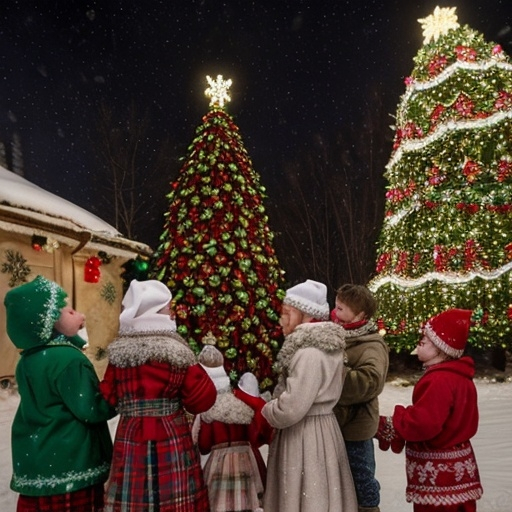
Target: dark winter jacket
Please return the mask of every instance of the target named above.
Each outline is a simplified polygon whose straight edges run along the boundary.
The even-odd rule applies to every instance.
[[[389,364],[389,348],[377,330],[373,322],[369,322],[361,327],[354,329],[346,329],[346,354],[348,370],[345,379],[342,394],[334,410],[345,440],[350,441],[359,441],[371,439],[377,431],[379,419],[378,395],[382,392],[386,380]]]

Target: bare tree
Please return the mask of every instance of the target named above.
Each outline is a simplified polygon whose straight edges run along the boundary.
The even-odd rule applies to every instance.
[[[100,167],[95,176],[96,187],[103,210],[103,216],[128,238],[139,239],[148,238],[148,229],[155,234],[160,231],[163,224],[163,217],[158,219],[158,226],[148,226],[148,222],[156,222],[156,212],[163,214],[165,207],[165,193],[172,178],[178,167],[176,155],[176,148],[172,146],[168,137],[161,139],[151,137],[150,120],[148,112],[140,113],[136,105],[132,102],[125,116],[120,118],[105,103],[100,106],[98,117],[95,147]]]
[[[279,204],[271,200],[272,216],[275,220],[273,228],[279,233],[276,246],[290,283],[309,277],[323,281],[334,291],[342,282],[367,283],[375,269],[376,244],[383,218],[385,197],[385,184],[383,175],[387,154],[387,145],[391,143],[386,137],[381,103],[375,95],[361,128],[337,132],[330,140],[318,135],[312,146],[298,155],[295,160],[283,164],[283,172],[286,185],[280,188]]]

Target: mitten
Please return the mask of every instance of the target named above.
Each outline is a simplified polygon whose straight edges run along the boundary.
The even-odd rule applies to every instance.
[[[406,441],[398,434],[394,428],[391,416],[380,416],[379,421],[379,425],[377,433],[375,437],[378,441],[380,450],[387,451],[391,446],[391,450],[395,453],[400,453],[403,449]]]

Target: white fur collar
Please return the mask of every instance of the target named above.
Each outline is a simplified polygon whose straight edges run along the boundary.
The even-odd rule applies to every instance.
[[[123,335],[114,340],[108,347],[109,362],[116,366],[125,368],[138,366],[151,362],[149,361],[165,362],[180,368],[186,368],[196,363],[196,358],[193,352],[186,343],[177,333],[167,331],[165,332],[141,332]]]
[[[301,324],[295,328],[293,332],[286,336],[285,340],[277,356],[276,365],[276,370],[281,373],[286,372],[295,353],[300,349],[310,347],[316,348],[327,353],[333,352],[345,349],[345,329],[339,325],[329,321],[324,322],[316,322]]]
[[[228,424],[250,424],[254,415],[254,411],[246,404],[232,394],[231,390],[217,393],[216,403],[205,413],[201,413],[201,420],[206,423],[210,423],[214,421],[218,421]]]

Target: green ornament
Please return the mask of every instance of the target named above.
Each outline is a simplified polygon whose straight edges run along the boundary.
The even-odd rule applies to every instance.
[[[242,259],[238,261],[238,263],[239,267],[245,272],[249,271],[250,267],[251,267],[252,263],[250,259]]]
[[[210,286],[215,287],[219,286],[221,283],[221,279],[219,275],[215,274],[215,275],[210,276],[208,280]]]
[[[229,359],[233,359],[236,357],[237,353],[236,349],[232,347],[225,351],[225,357]]]
[[[244,304],[247,304],[249,301],[249,294],[246,292],[242,290],[240,290],[236,291],[236,293],[237,298]]]
[[[190,287],[189,288],[194,286],[195,282],[193,278],[189,276],[186,276],[183,281],[183,283],[186,287]]]
[[[205,313],[206,312],[206,308],[203,304],[200,304],[193,306],[192,309],[193,314],[198,317],[202,317]]]
[[[213,247],[209,247],[206,251],[208,255],[212,257],[216,255],[217,253],[218,252],[216,247],[212,246]]]
[[[227,242],[229,243],[224,243],[223,245],[226,251],[229,255],[233,255],[236,251],[236,247],[235,243],[231,242]]]
[[[205,289],[202,287],[195,287],[192,289],[192,293],[198,297],[203,297],[205,294]]]
[[[229,275],[230,271],[229,267],[221,266],[218,270],[221,277],[226,277]]]
[[[257,340],[256,336],[252,333],[244,333],[241,338],[242,342],[246,345],[254,344]]]

